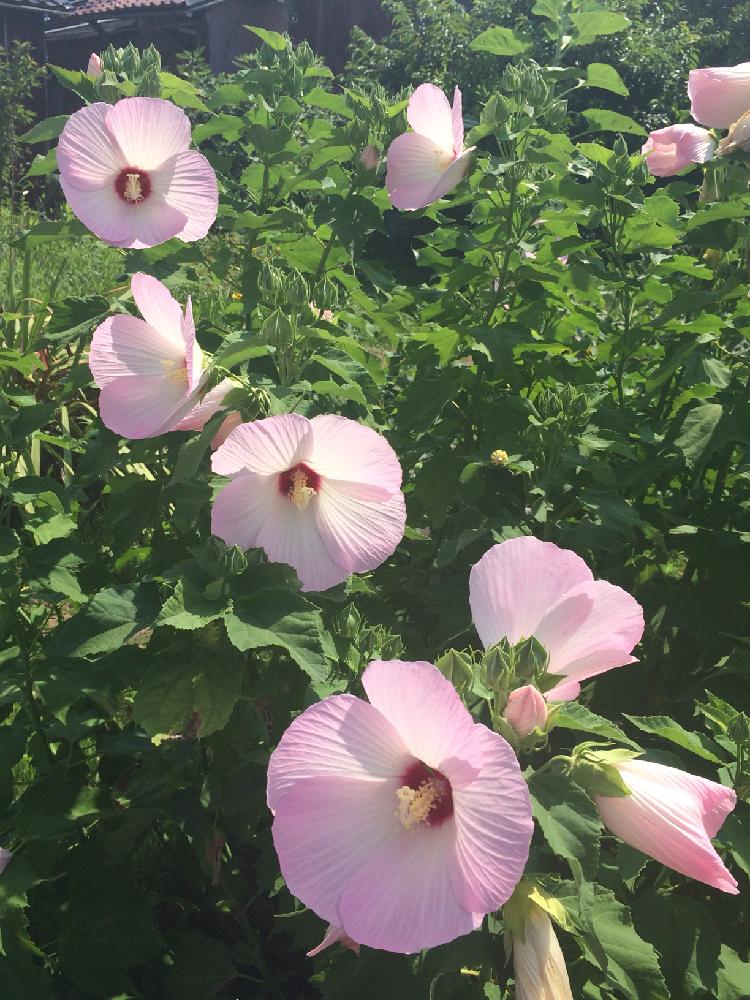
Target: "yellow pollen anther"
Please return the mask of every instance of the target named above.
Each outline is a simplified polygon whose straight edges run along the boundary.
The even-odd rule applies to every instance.
[[[188,381],[188,376],[186,363],[170,359],[166,359],[161,362],[165,370],[165,374],[169,381],[178,385],[187,385]]]
[[[443,795],[443,790],[438,782],[434,778],[430,779],[421,783],[416,790],[406,785],[397,788],[396,794],[399,802],[397,814],[405,829],[410,830],[428,818],[430,812]]]
[[[124,190],[124,196],[126,200],[136,203],[143,200],[142,187],[139,173],[127,173],[126,178],[127,178]]]
[[[299,511],[304,511],[307,507],[311,499],[316,495],[316,491],[308,485],[305,472],[298,468],[292,475],[292,484],[287,494],[289,499]]]

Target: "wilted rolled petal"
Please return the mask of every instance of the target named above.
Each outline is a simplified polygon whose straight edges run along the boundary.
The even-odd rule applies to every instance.
[[[470,576],[470,602],[473,620],[482,643],[487,649],[505,637],[511,645],[534,635],[549,653],[548,673],[561,676],[561,683],[545,695],[548,700],[565,700],[576,697],[582,680],[635,661],[630,652],[642,636],[644,625],[642,609],[635,599],[620,588],[603,581],[596,581],[583,560],[573,552],[532,537],[519,537],[494,545],[472,569]]]
[[[326,590],[346,580],[352,573],[373,570],[393,553],[404,534],[405,505],[401,487],[402,472],[397,457],[385,439],[373,430],[341,416],[321,415],[310,420],[298,414],[285,414],[243,424],[233,429],[212,457],[213,471],[233,478],[217,497],[212,512],[212,532],[231,546],[263,548],[271,562],[285,562],[296,570],[304,590]]]
[[[511,692],[505,707],[503,715],[518,737],[523,738],[529,735],[534,729],[543,727],[547,718],[547,704],[539,690],[532,685],[526,685]]]
[[[408,105],[407,119],[414,131],[397,137],[390,145],[387,155],[386,187],[394,207],[409,210],[423,208],[437,200],[458,184],[468,170],[470,154],[474,147],[463,150],[464,134],[460,90],[456,86],[452,108],[443,90],[431,84],[422,84],[414,91]]]
[[[13,856],[12,852],[4,848],[0,848],[0,874],[3,872],[10,862]]]
[[[87,67],[87,74],[91,76],[97,77],[102,75],[102,66],[99,54],[95,53],[91,53]]]
[[[510,897],[524,870],[533,828],[529,797],[515,754],[501,737],[474,721],[452,686],[431,663],[376,660],[367,667],[362,679],[369,703],[348,695],[331,696],[305,710],[289,727],[271,757],[268,774],[268,805],[274,814],[273,835],[282,873],[290,891],[311,909],[356,942],[393,952],[412,953],[447,942],[478,927],[484,914],[495,910]]]
[[[223,444],[230,432],[242,423],[242,415],[237,411],[231,411],[225,418],[211,441],[211,450],[214,451]]]
[[[733,67],[708,67],[690,71],[688,82],[688,95],[691,101],[691,115],[699,123],[711,128],[728,128],[750,109],[750,61]]]
[[[692,164],[702,164],[711,159],[715,148],[715,143],[707,130],[693,125],[673,125],[651,132],[641,151],[652,174],[660,177],[673,175]]]
[[[218,189],[214,171],[203,155],[189,148],[191,133],[189,120],[183,111],[167,101],[155,98],[134,97],[123,99],[113,106],[98,102],[80,109],[68,119],[59,140],[57,154],[61,185],[72,211],[89,229],[106,242],[121,247],[148,248],[174,237],[190,242],[204,237],[215,220],[218,206]]]
[[[746,152],[750,151],[750,110],[732,124],[726,137],[721,140],[718,146],[717,155],[727,155],[737,150]]]
[[[195,331],[189,298],[184,313],[167,288],[155,278],[137,272],[131,279],[132,295],[144,319],[124,313],[107,318],[94,332],[88,362],[95,381],[100,390],[99,407],[103,423],[113,431],[129,438],[148,438],[178,428],[181,421],[199,404],[205,377],[203,355],[195,340]]]
[[[336,943],[340,943],[345,947],[352,951],[358,956],[360,952],[360,945],[346,934],[342,928],[331,924],[329,924],[324,937],[320,944],[306,953],[308,957],[314,957],[329,947]]]
[[[174,428],[176,430],[201,431],[208,421],[212,417],[223,408],[223,402],[228,393],[240,385],[232,378],[226,378],[205,394],[202,398]],[[241,418],[238,413],[233,415],[237,417],[227,428],[222,438],[222,442],[231,429],[241,423]],[[229,418],[227,417],[212,441],[212,445],[220,433]]]
[[[727,869],[711,843],[737,802],[734,790],[717,783],[670,767],[638,759],[630,759],[614,764],[630,792],[627,796],[594,796],[601,818],[609,830],[625,842],[677,872],[729,893],[738,893],[737,882]]]
[[[564,958],[551,921],[542,908],[533,902],[524,926],[524,936],[514,933],[512,939],[513,960],[516,983],[516,1000],[573,1000]]]

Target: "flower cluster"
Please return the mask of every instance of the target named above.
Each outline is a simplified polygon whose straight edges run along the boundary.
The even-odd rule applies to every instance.
[[[642,608],[628,592],[595,577],[580,555],[526,535],[493,545],[471,569],[466,596],[484,650],[511,650],[533,639],[547,658],[530,672],[504,668],[500,712],[491,729],[469,713],[452,683],[431,662],[372,661],[360,677],[367,701],[349,694],[333,695],[307,708],[288,727],[269,762],[267,796],[280,866],[289,890],[330,925],[317,952],[336,941],[407,954],[438,945],[472,931],[512,897],[525,871],[534,828],[529,792],[515,751],[549,734],[561,702],[577,698],[584,681],[635,662],[633,651],[645,631]],[[372,428],[335,414],[281,413],[248,422],[231,410],[213,438],[212,471],[223,479],[212,506],[211,531],[229,546],[263,549],[269,560],[294,567],[304,591],[324,591],[382,565],[394,554],[405,533],[406,513],[400,461],[385,437]],[[61,185],[73,212],[102,240],[125,249],[150,247],[175,236],[187,242],[205,237],[217,216],[218,186],[209,162],[190,147],[190,124],[182,111],[162,99],[138,97],[91,105],[70,116],[57,148]],[[136,272],[131,279],[131,294],[142,319],[123,311],[105,320],[94,333],[88,361],[100,393],[100,418],[115,432],[134,439],[205,427],[237,383],[219,379],[198,344],[189,297],[184,309],[157,278]],[[710,842],[735,804],[735,793],[722,785],[628,754],[614,762],[592,750],[587,763],[609,774],[610,785],[591,787],[602,821],[616,836],[683,874],[732,894],[738,886]],[[388,150],[385,183],[393,205],[409,211],[425,207],[449,192],[467,174],[472,148],[466,150],[459,88],[451,105],[442,90],[426,82],[414,91],[406,112],[411,131],[397,137]],[[519,997],[572,996],[562,954],[547,913],[532,902],[512,942]],[[744,146],[750,102],[750,63],[730,70],[706,69],[691,74],[689,88],[694,118],[704,125],[730,129],[718,152]],[[643,150],[653,174],[664,176],[713,156],[715,143],[705,129],[683,124],[654,132]],[[377,171],[380,154],[370,145],[361,154],[363,169]],[[491,462],[502,466],[509,456],[498,449]],[[89,73],[101,74],[101,64],[92,56]]]
[[[651,173],[658,177],[671,176],[692,165],[705,163],[717,155],[726,155],[738,150],[750,151],[750,63],[743,63],[733,67],[709,67],[690,71],[687,89],[691,104],[691,115],[701,127],[690,124],[675,124],[651,132],[642,150]],[[708,129],[728,129],[727,135],[718,142]]]

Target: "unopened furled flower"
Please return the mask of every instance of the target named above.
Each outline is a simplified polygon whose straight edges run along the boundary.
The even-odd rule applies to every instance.
[[[603,581],[596,581],[586,563],[573,552],[528,536],[507,540],[492,547],[472,569],[470,576],[470,603],[474,624],[486,649],[506,638],[511,645],[533,635],[549,653],[548,672],[561,677],[561,682],[545,695],[549,700],[567,700],[578,696],[581,681],[636,660],[630,653],[642,636],[644,625],[642,609],[633,597],[620,588]]]
[[[100,390],[99,407],[103,423],[112,430],[128,438],[148,438],[172,430],[201,429],[208,418],[220,408],[221,400],[235,384],[227,378],[201,400],[206,378],[204,355],[196,341],[190,298],[184,312],[166,287],[156,279],[143,273],[135,273],[131,280],[131,292],[143,319],[126,314],[111,316],[94,331],[88,362],[95,381]]]
[[[688,95],[691,101],[691,115],[699,123],[711,128],[728,128],[750,109],[750,61],[733,67],[707,67],[690,71],[688,82]]]
[[[190,122],[184,111],[167,101],[148,97],[124,98],[114,106],[104,103],[94,103],[75,112],[67,121],[58,142],[57,159],[63,191],[73,212],[92,232],[111,245],[132,248],[152,247],[174,237],[190,243],[204,237],[215,220],[218,207],[218,188],[213,168],[202,154],[189,148],[191,137]]]
[[[737,121],[732,124],[726,137],[721,140],[718,146],[717,155],[727,155],[739,150],[746,152],[750,152],[750,110],[747,110]]]
[[[516,987],[516,1000],[573,1000],[564,958],[551,921],[543,909],[532,901],[523,928],[523,935],[514,932],[512,936],[512,948]]]
[[[320,944],[306,953],[308,957],[313,957],[319,954],[324,950],[336,943],[340,943],[345,947],[352,951],[358,956],[360,952],[360,945],[345,933],[342,927],[331,924],[329,924],[323,939]]]
[[[408,104],[407,119],[413,131],[399,136],[391,143],[387,155],[386,186],[392,203],[397,209],[414,210],[425,207],[436,201],[457,185],[467,172],[469,164],[469,155],[475,147],[463,149],[464,131],[460,90],[456,86],[452,108],[443,90],[426,82],[419,86],[412,95]]]
[[[374,145],[369,144],[360,152],[360,161],[365,169],[375,171],[380,163],[380,154]]]
[[[638,759],[629,759],[613,764],[631,794],[622,796],[593,795],[601,818],[610,831],[628,844],[678,872],[728,893],[737,894],[737,882],[727,869],[711,843],[737,802],[734,790],[717,783],[674,768]]]
[[[102,76],[102,66],[99,54],[95,53],[91,53],[87,67],[87,74],[94,77]]]
[[[372,429],[347,418],[322,414],[310,420],[298,414],[283,414],[237,426],[212,456],[213,472],[233,479],[217,496],[212,510],[212,532],[231,546],[263,548],[270,560],[294,567],[304,590],[326,590],[346,580],[351,574],[369,571],[383,563],[394,551],[404,534],[405,504],[401,489],[402,471],[397,456],[385,438]]]
[[[355,942],[393,952],[412,953],[447,942],[478,928],[485,914],[496,910],[510,897],[525,868],[533,829],[529,795],[515,755],[506,741],[473,719],[450,682],[431,663],[376,660],[367,667],[361,678],[369,703],[349,695],[334,695],[308,708],[292,722],[271,757],[268,772],[268,805],[274,814],[273,836],[282,874],[291,893]]]
[[[640,153],[645,156],[647,165],[652,175],[660,177],[671,176],[691,165],[704,163],[712,158],[716,144],[707,130],[694,125],[673,125],[651,132]]]
[[[532,733],[533,729],[543,727],[547,719],[548,710],[546,701],[537,688],[532,685],[526,685],[511,691],[503,713],[505,719],[519,738],[524,738]]]

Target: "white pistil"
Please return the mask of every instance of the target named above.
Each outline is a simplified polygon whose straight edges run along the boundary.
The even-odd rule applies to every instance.
[[[298,511],[304,511],[307,507],[310,501],[316,494],[316,490],[308,485],[305,472],[298,468],[292,475],[292,484],[287,494],[289,499],[294,505]]]
[[[142,187],[139,173],[126,173],[126,182],[124,190],[124,195],[125,199],[136,204],[143,199]]]
[[[417,825],[425,821],[428,817],[430,812],[444,794],[439,782],[432,778],[422,782],[416,790],[406,785],[399,787],[396,792],[399,803],[396,813],[402,824],[407,830],[411,830]]]

